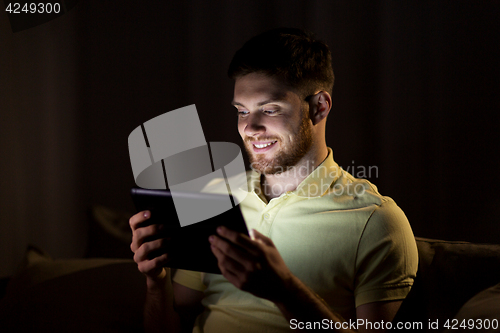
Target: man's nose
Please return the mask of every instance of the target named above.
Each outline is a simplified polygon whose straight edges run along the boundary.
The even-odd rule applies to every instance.
[[[246,135],[249,136],[256,136],[265,132],[265,127],[262,122],[261,119],[261,115],[257,114],[252,114],[254,115],[249,115],[247,118],[246,125],[244,130]]]

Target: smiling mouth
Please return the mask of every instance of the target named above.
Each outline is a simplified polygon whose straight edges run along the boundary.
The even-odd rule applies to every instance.
[[[264,152],[272,148],[277,141],[278,140],[274,140],[272,141],[261,141],[253,142],[252,144],[254,152]]]
[[[274,141],[266,143],[253,144],[255,147],[260,149],[265,148],[272,145],[273,144],[277,142],[278,141]]]

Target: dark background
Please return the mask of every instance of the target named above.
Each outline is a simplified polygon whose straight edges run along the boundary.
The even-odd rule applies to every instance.
[[[500,230],[496,213],[500,206],[499,184],[500,76],[500,1],[494,1],[217,1],[81,1],[65,15],[39,26],[13,34],[6,13],[0,13],[0,275],[12,274],[28,243],[40,246],[55,257],[76,257],[85,255],[90,235],[88,211],[95,203],[126,212],[134,212],[128,191],[134,184],[127,144],[128,134],[142,123],[160,114],[191,104],[196,104],[207,141],[241,142],[236,127],[236,114],[230,105],[233,82],[226,77],[226,70],[233,54],[249,37],[271,28],[285,26],[310,29],[331,48],[336,79],[333,94],[333,108],[327,124],[327,140],[339,165],[356,169],[373,167],[370,180],[377,185],[381,193],[392,197],[407,214],[416,236],[454,240],[499,243]]]

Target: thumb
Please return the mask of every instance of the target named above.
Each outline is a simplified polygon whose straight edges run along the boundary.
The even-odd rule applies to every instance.
[[[271,239],[262,234],[255,229],[251,229],[250,232],[251,239],[265,244],[266,245],[270,246],[274,246],[274,245]]]

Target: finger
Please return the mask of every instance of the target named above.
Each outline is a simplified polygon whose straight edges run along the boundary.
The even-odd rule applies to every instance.
[[[275,246],[271,239],[262,234],[255,229],[251,229],[249,233],[252,239],[256,241],[259,241],[269,246],[275,247]]]
[[[138,263],[138,270],[142,273],[150,276],[154,278],[158,278],[161,274],[163,270],[164,265],[168,263],[168,254],[164,254],[155,258],[151,260],[142,261]]]
[[[247,236],[243,234],[229,229],[223,226],[219,226],[216,230],[218,234],[223,237],[245,249],[249,252],[255,255],[259,253],[259,249],[255,242],[253,241]]]
[[[169,257],[167,253],[166,253],[152,259],[148,262],[154,267],[159,267],[163,268],[168,262],[169,261]]]
[[[134,261],[137,263],[144,261],[153,259],[154,257],[162,255],[168,251],[168,240],[164,239],[158,239],[153,241],[142,244],[134,254]]]
[[[226,256],[227,256],[239,262],[243,265],[247,262],[253,260],[252,258],[256,256],[245,249],[230,241],[215,235],[212,235],[209,239],[210,244],[215,247]]]
[[[141,245],[149,240],[154,236],[157,236],[161,230],[162,229],[162,225],[149,225],[151,226],[137,228],[137,229],[133,231],[132,236],[131,249],[135,254],[135,252]]]
[[[238,262],[232,258],[224,254],[220,249],[213,245],[212,244],[211,249],[214,255],[217,259],[219,268],[224,276],[227,278],[226,275],[236,277],[239,272],[243,271],[244,267]]]
[[[129,220],[129,224],[132,230],[133,231],[140,227],[141,222],[142,223],[151,217],[151,212],[149,211],[142,211],[132,216]]]

